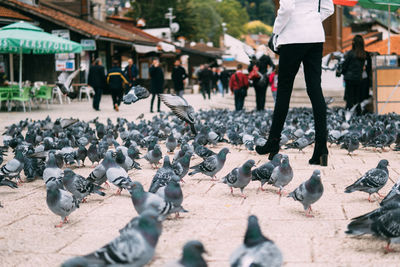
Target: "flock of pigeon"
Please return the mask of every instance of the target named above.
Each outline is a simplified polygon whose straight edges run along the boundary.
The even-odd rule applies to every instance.
[[[0,151],[0,166],[3,162],[3,157],[12,150],[15,156],[0,167],[0,186],[16,188],[22,183],[21,173],[23,172],[26,180],[43,179],[46,187],[46,201],[50,210],[62,218],[59,227],[68,222],[68,216],[87,200],[90,194],[105,195],[103,188],[111,183],[118,188],[116,195],[126,189],[130,194],[133,205],[138,214],[121,230],[118,237],[93,253],[66,261],[62,266],[97,266],[116,265],[143,266],[153,258],[158,240],[162,231],[162,222],[167,216],[188,212],[183,206],[183,194],[180,184],[187,175],[201,174],[216,182],[216,174],[221,172],[230,150],[225,146],[217,153],[208,148],[220,143],[229,143],[240,150],[244,148],[253,151],[255,145],[265,144],[271,121],[271,112],[234,112],[226,110],[201,110],[196,113],[183,97],[162,94],[162,100],[174,113],[161,113],[146,122],[141,114],[134,123],[119,117],[115,124],[109,119],[104,124],[95,119],[88,122],[75,119],[58,119],[53,122],[49,117],[38,121],[24,120],[8,126],[3,134],[3,145]],[[329,142],[340,146],[352,153],[361,146],[384,149],[394,147],[396,151],[400,146],[400,123],[398,115],[369,115],[357,116],[343,109],[328,109]],[[226,184],[233,195],[233,188],[240,189],[243,200],[247,197],[242,190],[252,181],[260,181],[260,191],[266,183],[279,189],[280,196],[285,194],[284,189],[293,179],[293,170],[286,154],[277,154],[272,160],[259,166],[251,159],[222,177],[219,182]],[[400,181],[392,189],[382,202],[380,208],[352,220],[346,233],[353,235],[373,234],[388,241],[388,245],[400,238]],[[257,218],[250,215],[243,244],[231,254],[230,266],[281,266],[283,261],[279,248],[261,233]],[[290,110],[281,139],[282,147],[302,150],[313,143],[314,133],[311,109],[301,108]],[[314,171],[310,178],[302,183],[292,192],[287,195],[302,204],[308,217],[312,216],[311,206],[321,198],[324,190],[319,169]],[[376,168],[370,170],[353,184],[347,187],[345,192],[363,191],[369,194],[377,193],[389,181],[388,160],[381,160]],[[206,253],[204,246],[198,241],[190,241],[183,248],[182,258],[170,266],[208,266],[201,254]],[[145,190],[140,182],[132,180],[127,171],[143,168],[137,161],[141,157],[145,159],[156,169],[149,190]],[[148,96],[139,86],[124,97],[125,104],[133,103]],[[71,170],[84,165],[87,158],[95,166],[88,177],[83,177]],[[201,163],[190,166],[191,158],[195,155],[203,159]],[[165,145],[172,158],[162,153],[161,145]]]

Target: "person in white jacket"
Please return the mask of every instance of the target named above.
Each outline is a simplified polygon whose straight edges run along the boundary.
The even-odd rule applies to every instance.
[[[323,46],[325,39],[325,35],[322,23],[328,17],[333,14],[334,8],[332,0],[280,0],[280,7],[274,25],[272,38],[275,49],[279,49],[279,75],[277,97],[274,110],[273,119],[267,143],[263,146],[257,146],[256,151],[260,154],[269,154],[270,159],[279,152],[279,146],[280,138],[284,123],[288,112],[290,99],[293,87],[294,80],[301,63],[303,63],[307,92],[310,98],[313,109],[315,125],[315,144],[313,156],[309,161],[310,164],[315,164],[325,166],[327,165],[328,150],[326,144],[327,137],[326,120],[326,106],[321,87],[321,69]]]

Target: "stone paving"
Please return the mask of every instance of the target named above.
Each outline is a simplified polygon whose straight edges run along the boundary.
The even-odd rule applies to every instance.
[[[350,219],[378,207],[378,202],[371,203],[367,201],[368,194],[359,192],[344,194],[344,188],[355,180],[366,171],[376,165],[381,158],[389,159],[390,180],[381,191],[385,195],[399,177],[400,165],[398,152],[375,152],[370,149],[360,149],[354,156],[348,156],[347,151],[341,150],[336,146],[330,148],[329,166],[320,168],[325,191],[320,201],[313,206],[315,218],[305,217],[302,205],[288,198],[279,198],[275,188],[265,186],[266,192],[257,192],[259,182],[253,182],[244,190],[248,197],[243,203],[238,190],[232,196],[227,186],[219,183],[207,192],[212,183],[210,179],[200,174],[185,179],[186,183],[182,185],[184,196],[183,206],[191,212],[184,214],[182,219],[168,219],[163,224],[163,232],[157,245],[155,258],[148,266],[161,266],[170,261],[180,257],[183,244],[188,240],[197,239],[202,241],[209,253],[206,258],[210,266],[227,266],[230,253],[242,242],[248,215],[253,214],[258,215],[264,235],[275,241],[282,251],[285,266],[398,266],[400,258],[400,246],[394,245],[395,253],[385,254],[383,248],[386,242],[370,237],[352,238],[343,234]],[[0,186],[0,200],[4,208],[0,208],[0,266],[58,266],[65,260],[71,257],[90,253],[118,236],[118,230],[136,215],[128,192],[124,190],[121,196],[115,196],[116,187],[106,189],[106,198],[95,195],[89,197],[88,203],[84,204],[69,217],[70,223],[60,229],[53,226],[59,222],[59,217],[50,212],[45,201],[45,187],[42,180],[37,180],[31,183],[27,183],[15,190]],[[109,117],[114,121],[118,116],[133,120],[143,111],[147,120],[153,115],[149,113],[149,98],[130,106],[123,105],[120,112],[112,111],[110,96],[103,96],[100,112],[93,111],[89,102],[74,102],[62,105],[51,105],[48,111],[45,104],[38,110],[34,109],[31,113],[15,112],[0,112],[0,132],[7,125],[25,118],[42,119],[49,115],[54,119],[58,117],[76,117],[87,121],[98,116],[103,123]],[[286,187],[287,191],[291,191],[311,175],[315,167],[307,164],[312,152],[312,147],[307,147],[303,153],[295,150],[282,151],[288,155],[294,171],[294,180]],[[230,147],[232,153],[228,154],[227,163],[217,177],[220,178],[247,159],[252,158],[260,165],[268,159],[254,153]],[[144,170],[130,172],[130,178],[142,182],[147,189],[155,172],[145,160],[139,160]],[[187,100],[196,108],[207,108],[210,103],[204,102],[199,95],[188,95]],[[74,170],[85,177],[93,170],[88,166]],[[214,151],[228,145],[220,144]],[[192,164],[200,162],[198,158],[193,160]],[[168,110],[164,105],[161,110]],[[219,102],[218,97],[213,102]]]

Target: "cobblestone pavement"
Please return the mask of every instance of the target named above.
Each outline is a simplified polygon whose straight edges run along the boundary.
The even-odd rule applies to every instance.
[[[206,257],[210,266],[227,266],[230,253],[242,242],[248,215],[253,214],[258,216],[264,234],[277,243],[283,253],[285,266],[398,266],[400,258],[400,246],[394,245],[395,253],[385,254],[383,249],[385,242],[371,237],[351,238],[343,234],[350,219],[378,207],[378,202],[371,203],[367,201],[368,194],[359,192],[344,194],[344,188],[369,169],[375,166],[381,158],[389,159],[390,180],[381,191],[385,195],[399,177],[400,165],[398,152],[385,152],[381,153],[363,149],[357,151],[356,155],[348,156],[345,151],[333,146],[330,150],[329,167],[321,167],[322,179],[325,189],[323,197],[313,207],[315,218],[306,218],[301,204],[287,198],[279,199],[276,188],[266,187],[266,192],[257,192],[258,183],[252,183],[244,190],[248,197],[243,203],[237,190],[232,197],[227,186],[219,183],[207,192],[212,182],[201,174],[185,178],[186,183],[182,185],[184,196],[183,206],[191,212],[184,214],[182,219],[169,219],[163,223],[163,232],[158,243],[155,258],[148,266],[160,266],[180,256],[182,247],[185,242],[192,239],[201,239],[210,255]],[[53,227],[59,222],[59,218],[50,212],[45,203],[45,187],[42,180],[37,180],[31,183],[27,183],[15,190],[0,186],[0,200],[4,207],[0,209],[0,266],[57,266],[65,260],[71,257],[88,253],[102,246],[118,235],[118,230],[128,222],[136,214],[127,191],[123,191],[121,196],[114,195],[116,188],[106,189],[106,198],[95,195],[89,197],[88,202],[71,214],[69,224],[60,229]],[[49,111],[44,104],[40,109],[25,114],[22,112],[0,113],[0,131],[7,125],[25,118],[42,119],[49,115],[54,119],[58,117],[77,117],[88,121],[99,115],[101,122],[110,117],[114,121],[119,115],[133,121],[141,112],[145,111],[145,118],[151,118],[148,99],[129,106],[122,106],[119,113],[112,110],[110,96],[105,96],[101,105],[101,112],[95,112],[87,102],[76,102],[66,105],[50,105]],[[306,163],[312,152],[312,148],[308,147],[303,153],[295,150],[286,150],[294,171],[294,180],[286,187],[289,192],[311,176],[314,167]],[[218,175],[219,179],[233,168],[250,158],[261,164],[268,159],[247,151],[231,148],[232,153],[228,154],[227,163]],[[139,160],[144,170],[130,172],[131,178],[141,181],[147,189],[155,172],[144,160]],[[203,101],[199,95],[191,95],[186,98],[197,108],[207,108],[209,103]],[[90,167],[75,169],[78,174],[86,176],[92,171]],[[218,150],[225,145],[220,145],[213,150]],[[193,160],[192,164],[199,162],[198,158]]]

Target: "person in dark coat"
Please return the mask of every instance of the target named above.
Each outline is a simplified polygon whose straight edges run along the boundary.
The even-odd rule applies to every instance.
[[[186,73],[185,69],[181,66],[181,62],[180,59],[176,59],[178,60],[175,60],[174,67],[172,73],[172,79],[174,84],[174,88],[177,95],[182,96],[183,96],[184,90],[184,81],[188,76]]]
[[[125,77],[124,76],[120,67],[119,66],[119,62],[115,60],[114,62],[113,60],[113,66],[109,71],[107,77],[107,83],[111,92],[113,102],[113,106],[114,110],[119,111],[119,107],[121,103],[124,91],[124,85],[129,83]]]
[[[102,92],[105,89],[106,85],[105,70],[103,66],[102,67],[102,62],[100,58],[97,58],[92,66],[90,67],[88,77],[88,84],[94,89],[95,93],[94,97],[93,98],[93,107],[96,111],[100,111],[99,106],[101,98]]]
[[[211,97],[211,86],[212,76],[213,74],[208,65],[204,65],[204,68],[199,70],[198,75],[198,79],[200,83],[201,91],[202,94],[204,99],[206,99],[206,94],[208,95],[208,99],[212,98]]]
[[[243,109],[245,98],[247,94],[247,89],[249,85],[248,78],[245,74],[242,73],[242,68],[243,68],[242,64],[238,64],[237,66],[237,70],[231,77],[229,82],[229,86],[235,98],[235,110],[238,111]]]
[[[370,77],[371,69],[371,59],[367,53],[364,48],[364,41],[362,35],[356,35],[353,39],[352,46],[352,50],[346,53],[345,58],[343,65],[343,72],[345,83],[345,94],[344,98],[346,102],[346,109],[351,109],[355,105],[361,102],[365,96],[363,86],[363,79],[367,79]],[[357,112],[362,111],[358,105]],[[369,90],[369,79],[366,82]]]
[[[256,95],[256,107],[257,111],[265,110],[266,94],[267,88],[269,84],[268,69],[270,67],[275,68],[275,66],[272,60],[269,56],[264,54],[256,61],[252,61],[253,65],[251,63],[248,69],[249,73],[252,71],[254,64],[257,66],[261,77],[254,80],[253,83]]]
[[[229,72],[225,67],[222,72],[220,74],[220,78],[223,88],[224,92],[227,93],[228,93],[229,84],[230,74]]]
[[[135,64],[134,63],[133,59],[128,59],[128,65],[125,67],[124,72],[125,77],[127,78],[129,82],[129,86],[133,86],[137,85],[137,82],[138,70]]]
[[[212,70],[212,80],[211,78],[212,84],[212,90],[214,94],[216,94],[218,90],[218,81],[220,78],[220,74],[218,73],[218,69],[215,67],[213,67]]]
[[[158,59],[154,59],[151,66],[149,70],[149,73],[151,81],[151,91],[152,95],[150,111],[151,112],[153,113],[153,105],[156,95],[158,99],[157,106],[157,112],[160,112],[160,104],[161,102],[159,94],[163,93],[164,85],[164,74],[159,61]]]

